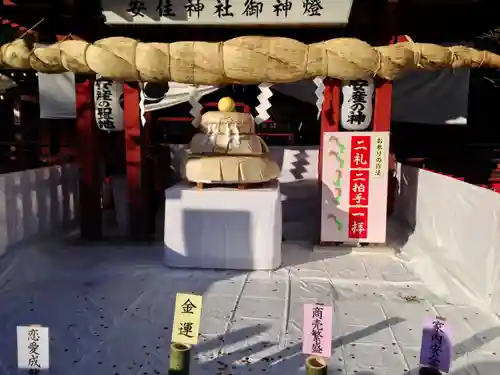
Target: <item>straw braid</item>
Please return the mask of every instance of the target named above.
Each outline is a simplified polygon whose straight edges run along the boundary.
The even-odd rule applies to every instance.
[[[500,55],[463,46],[446,47],[430,44],[416,43],[412,41],[374,48],[360,39],[340,38],[308,45],[292,39],[276,37],[245,36],[218,43],[199,42],[143,43],[130,38],[118,37],[107,38],[91,43],[79,40],[66,40],[47,47],[30,49],[24,41],[19,39],[11,43],[0,46],[0,68],[32,70],[45,73],[61,73],[67,71],[83,74],[95,74],[118,81],[138,81],[161,82],[175,81],[181,83],[202,84],[259,83],[263,82],[274,83],[290,82],[320,76],[349,80],[378,76],[392,81],[406,71],[414,69],[434,70],[443,68],[482,67],[500,68]]]

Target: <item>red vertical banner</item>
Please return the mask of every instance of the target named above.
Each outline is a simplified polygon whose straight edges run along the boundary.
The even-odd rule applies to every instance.
[[[367,239],[368,235],[368,207],[363,207],[355,206],[349,208],[348,219],[348,237],[351,239]]]
[[[368,216],[369,194],[370,164],[371,166],[371,137],[367,135],[359,136],[353,135],[351,139],[350,176],[349,207],[348,218],[348,237],[351,239],[368,239]]]
[[[368,205],[369,191],[369,170],[350,170],[350,184],[349,201],[349,205],[354,206],[364,206]]]
[[[371,142],[370,136],[352,136],[351,145],[351,152],[350,169],[366,169],[370,168]]]

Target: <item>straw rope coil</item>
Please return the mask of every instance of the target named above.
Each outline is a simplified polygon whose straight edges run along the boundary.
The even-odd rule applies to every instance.
[[[373,47],[358,39],[340,38],[307,45],[292,39],[277,37],[244,36],[218,43],[199,42],[143,43],[133,39],[121,37],[106,38],[92,43],[79,40],[66,40],[47,47],[31,49],[22,39],[0,46],[0,68],[34,70],[45,73],[61,73],[67,71],[84,74],[95,74],[118,81],[176,82],[198,84],[249,83],[283,83],[319,76],[323,76],[346,80],[378,76],[392,81],[406,71],[416,69],[434,70],[443,68],[482,67],[500,68],[500,55],[463,46],[445,47],[431,44],[415,43],[411,41],[380,47]]]

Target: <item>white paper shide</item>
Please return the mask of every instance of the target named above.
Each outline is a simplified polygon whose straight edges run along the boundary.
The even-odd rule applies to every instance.
[[[33,326],[17,326],[17,342],[18,364],[18,369],[37,370],[45,370],[49,369],[49,327]]]
[[[255,123],[260,124],[270,119],[270,115],[268,111],[272,106],[269,99],[273,96],[273,91],[269,88],[273,85],[267,83],[263,83],[258,86],[261,93],[257,96],[259,103],[256,107],[257,115],[255,118]]]
[[[342,84],[342,94],[343,98],[341,108],[341,124],[342,128],[352,131],[360,131],[368,129],[372,121],[373,113],[373,100],[375,89],[373,78],[366,80],[362,80],[344,81]]]
[[[97,78],[94,84],[94,96],[96,123],[100,130],[107,131],[122,131],[124,127],[123,122],[123,110],[120,104],[120,98],[123,93],[123,87],[121,84],[108,80],[100,78]]]
[[[317,118],[318,119],[319,119],[322,111],[322,107],[324,102],[324,89],[325,91],[324,78],[326,77],[314,77],[313,82],[316,86],[316,90],[314,91],[316,98]]]

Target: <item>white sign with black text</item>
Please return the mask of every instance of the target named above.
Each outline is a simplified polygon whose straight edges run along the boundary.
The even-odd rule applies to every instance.
[[[97,78],[94,84],[94,99],[96,122],[100,130],[107,131],[121,131],[124,129],[123,118],[123,109],[120,102],[123,100],[123,85],[106,79]]]
[[[343,129],[351,131],[360,131],[368,129],[371,125],[373,114],[373,104],[375,88],[374,79],[364,80],[344,81],[342,84],[342,98],[340,122]]]
[[[18,369],[37,370],[45,370],[49,369],[49,328],[40,326],[17,326],[17,342],[18,364]]]
[[[275,25],[276,23],[299,24],[347,24],[353,0],[141,0],[102,0],[101,5],[107,24],[151,24],[155,23],[166,24],[219,25],[223,24],[238,26],[261,24]]]

